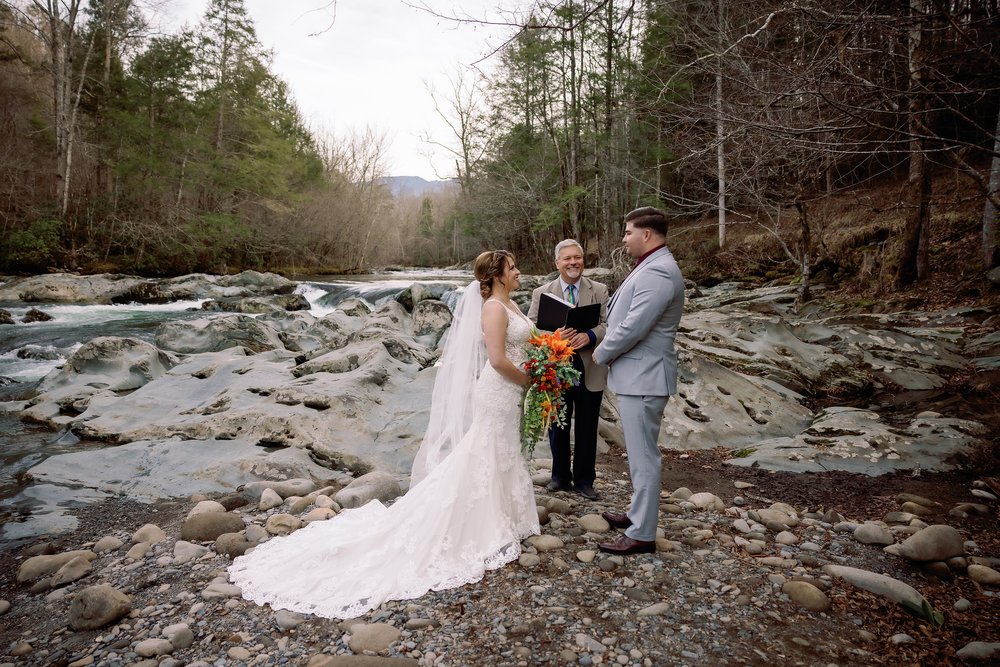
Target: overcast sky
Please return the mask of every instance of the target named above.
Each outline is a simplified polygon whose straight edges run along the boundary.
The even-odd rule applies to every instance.
[[[244,0],[263,46],[274,50],[273,71],[288,82],[306,122],[340,136],[370,126],[386,134],[389,144],[387,166],[388,174],[421,176],[429,180],[453,176],[453,159],[421,140],[429,132],[437,141],[452,143],[453,136],[436,113],[425,83],[439,91],[439,99],[447,100],[448,80],[460,66],[468,66],[491,52],[508,32],[502,29],[445,21],[410,6],[403,0],[337,0],[335,14],[330,0]],[[496,16],[496,8],[526,4],[520,0],[426,0],[426,4],[444,15]],[[160,9],[166,29],[173,29],[184,23],[198,24],[208,0],[174,0]],[[491,68],[495,57],[479,66]]]

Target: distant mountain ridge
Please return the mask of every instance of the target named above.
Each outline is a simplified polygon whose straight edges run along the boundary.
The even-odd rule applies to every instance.
[[[405,196],[421,196],[445,191],[458,187],[458,181],[454,179],[429,181],[419,176],[390,176],[379,179],[379,183],[386,186],[394,197]]]

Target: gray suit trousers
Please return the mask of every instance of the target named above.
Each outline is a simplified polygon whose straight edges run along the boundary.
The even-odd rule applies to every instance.
[[[652,541],[656,539],[661,485],[661,465],[662,457],[657,442],[664,410],[668,401],[669,396],[644,396],[618,395],[621,422],[623,427],[633,492],[628,516],[633,524],[624,532],[630,538],[643,541]]]

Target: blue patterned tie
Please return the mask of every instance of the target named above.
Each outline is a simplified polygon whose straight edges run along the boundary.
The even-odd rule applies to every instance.
[[[567,287],[568,299],[569,303],[574,305],[576,304],[575,295],[575,285],[570,285]]]

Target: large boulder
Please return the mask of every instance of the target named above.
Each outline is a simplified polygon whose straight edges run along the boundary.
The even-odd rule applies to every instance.
[[[54,574],[66,564],[79,558],[83,558],[89,562],[97,557],[96,553],[90,550],[76,550],[57,554],[32,556],[21,564],[16,579],[19,582],[29,581],[44,576]]]
[[[375,623],[371,624],[359,623],[351,627],[348,644],[352,651],[359,654],[369,651],[377,653],[387,649],[401,637],[401,631],[392,625],[385,623]]]
[[[453,321],[452,313],[446,304],[437,300],[425,300],[417,303],[413,310],[413,331],[415,336],[430,346],[436,346]]]
[[[0,301],[14,301],[60,303],[103,304],[111,303],[113,298],[137,288],[141,284],[150,282],[138,277],[108,274],[87,276],[65,273],[54,273],[13,279],[0,285]]]
[[[63,565],[51,578],[49,584],[54,588],[68,584],[78,580],[89,574],[92,570],[91,560],[86,556],[81,555],[74,558]]]
[[[213,312],[226,312],[256,314],[266,314],[266,313],[309,310],[311,306],[306,298],[299,294],[289,294],[258,297],[227,297],[207,301],[202,304],[202,310]]]
[[[273,329],[257,319],[246,315],[237,315],[206,319],[190,320],[163,324],[156,331],[155,342],[159,348],[185,354],[193,354],[217,351],[235,347],[241,347],[254,353],[284,348],[277,333]]]
[[[964,539],[961,533],[951,525],[937,524],[922,529],[899,544],[890,545],[884,548],[885,552],[919,562],[934,561],[944,561],[950,558],[965,555]]]
[[[92,630],[108,625],[127,615],[131,612],[131,599],[124,593],[106,584],[89,587],[77,593],[71,603],[69,613],[69,624],[75,630]]]
[[[165,374],[175,363],[170,357],[148,343],[137,339],[113,337],[97,337],[84,344],[72,354],[62,366],[45,377],[37,389],[38,395],[26,411],[27,417],[43,421],[59,414],[77,414],[86,410],[92,397],[102,392],[115,396],[121,392],[129,392],[142,387]]]
[[[447,293],[455,289],[456,285],[452,283],[438,282],[440,283],[415,283],[401,292],[394,299],[399,303],[408,311],[413,312],[416,307],[421,303],[428,300],[439,300]]]
[[[186,498],[195,493],[232,493],[245,484],[250,485],[264,478],[275,476],[301,477],[309,474],[348,481],[349,475],[327,470],[314,463],[303,448],[286,448],[269,452],[247,440],[174,440],[139,441],[108,448],[54,455],[30,469],[31,477],[43,482],[95,489],[144,501],[151,501],[168,498]],[[309,481],[310,490],[316,485]]]
[[[187,300],[204,298],[244,297],[275,294],[288,294],[294,291],[296,283],[273,273],[262,273],[254,271],[246,271],[233,275],[190,274],[160,281],[158,286],[160,294],[171,300]]]
[[[191,516],[185,520],[181,532],[181,539],[191,541],[214,541],[225,533],[236,533],[244,529],[245,525],[244,521],[239,515],[227,512],[209,512]]]
[[[835,577],[839,577],[858,587],[880,595],[899,604],[908,612],[920,618],[924,618],[936,625],[942,625],[943,617],[941,613],[936,611],[926,599],[917,590],[905,583],[888,576],[857,568],[829,564],[823,567],[824,572]]]

